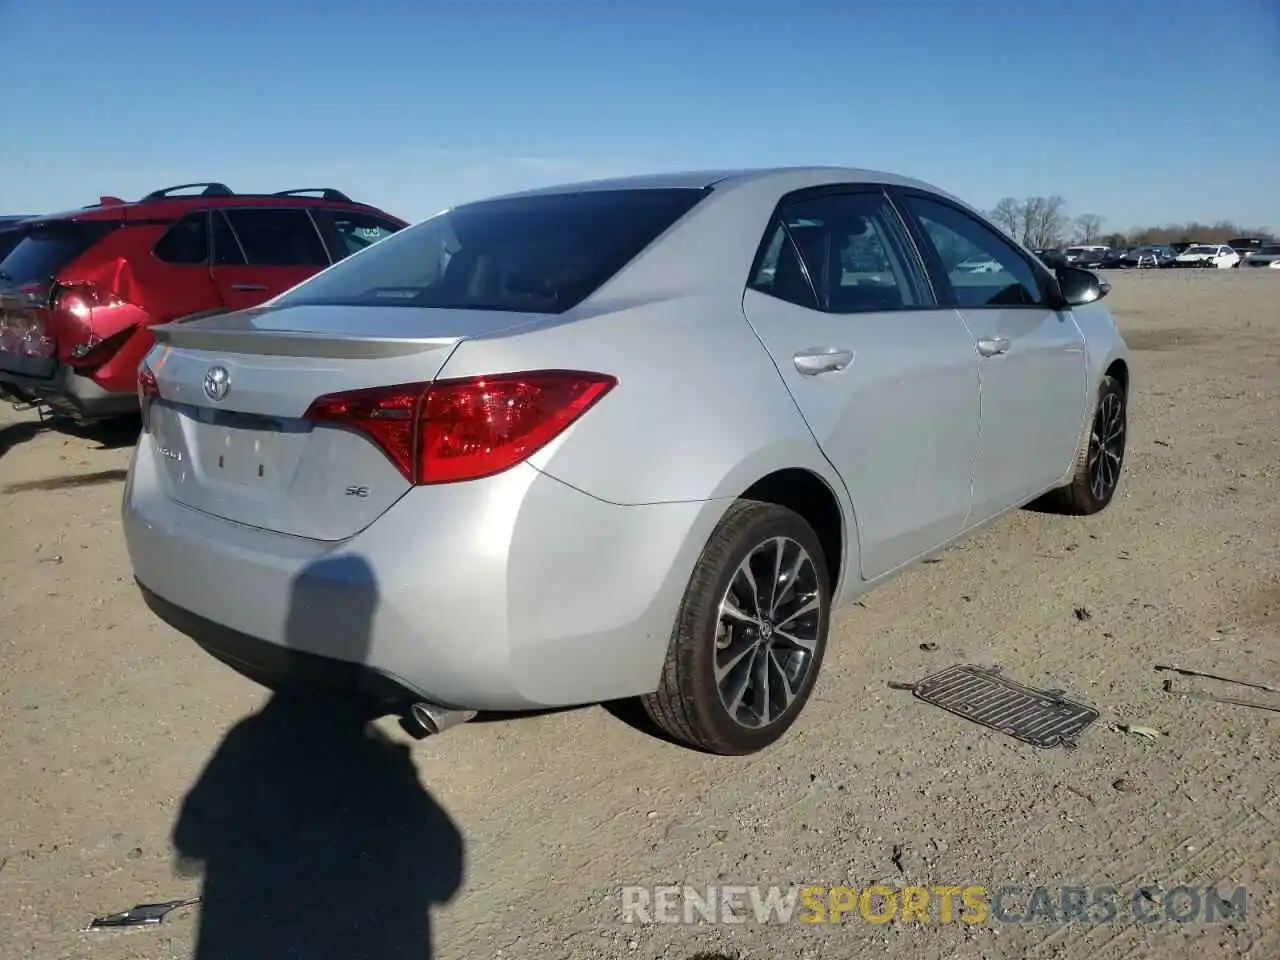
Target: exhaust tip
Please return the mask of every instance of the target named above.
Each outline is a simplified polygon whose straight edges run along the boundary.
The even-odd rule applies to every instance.
[[[412,703],[405,718],[408,731],[417,738],[421,739],[442,733],[453,727],[469,721],[475,717],[478,711],[470,710],[454,710],[423,702]]]

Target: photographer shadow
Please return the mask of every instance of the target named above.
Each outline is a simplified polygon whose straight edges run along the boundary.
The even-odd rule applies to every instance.
[[[261,710],[238,723],[222,741],[184,800],[172,837],[181,875],[204,874],[195,960],[242,960],[247,957],[429,960],[433,955],[430,907],[449,901],[462,884],[464,844],[458,828],[421,785],[408,748],[385,737],[369,721],[380,712],[357,698],[278,688]],[[294,583],[287,629],[289,646],[296,646],[315,629],[328,630],[343,647],[343,657],[358,663],[368,651],[378,589],[372,571],[362,559],[348,556],[322,561],[308,568]]]

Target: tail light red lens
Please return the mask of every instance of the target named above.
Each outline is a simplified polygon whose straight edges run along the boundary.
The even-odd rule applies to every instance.
[[[145,362],[139,366],[138,375],[138,392],[140,400],[147,400],[158,399],[160,395],[157,380],[154,373]]]
[[[500,473],[521,462],[558,436],[618,383],[609,375],[576,371],[537,371],[351,391],[323,396],[313,402],[305,416],[312,421],[332,423],[362,432],[377,444],[411,483],[422,485],[476,479]]]
[[[115,326],[102,315],[121,307],[127,307],[127,303],[110,291],[89,281],[56,286],[50,304],[51,324],[61,342],[73,344],[66,357],[68,364],[79,367],[92,366],[114,351],[127,338],[127,334],[103,338],[102,330]]]
[[[157,380],[154,373],[145,361],[139,365],[137,380],[137,390],[143,427],[147,429],[150,404],[161,397]]]

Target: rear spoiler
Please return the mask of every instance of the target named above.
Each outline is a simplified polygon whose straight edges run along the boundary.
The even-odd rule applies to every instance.
[[[268,355],[331,359],[384,359],[419,354],[455,344],[460,337],[395,337],[366,333],[357,335],[256,329],[252,324],[252,317],[245,314],[231,313],[185,322],[169,323],[152,327],[151,331],[157,343],[169,348],[186,348],[226,354]]]

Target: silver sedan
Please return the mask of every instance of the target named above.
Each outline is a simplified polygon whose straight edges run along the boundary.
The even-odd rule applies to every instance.
[[[1001,514],[1038,499],[1075,514],[1095,514],[1113,500],[1124,458],[1129,371],[1126,346],[1100,300],[1110,288],[1090,272],[1064,266],[1053,272],[964,203],[922,182],[864,170],[808,168],[647,176],[551,188],[459,206],[376,243],[256,309],[156,328],[157,344],[138,372],[144,424],[124,494],[125,535],[136,578],[151,609],[217,657],[270,687],[299,683],[351,689],[433,733],[484,711],[511,711],[639,697],[654,723],[678,741],[712,752],[743,755],[769,746],[793,724],[816,685],[833,610]]]

